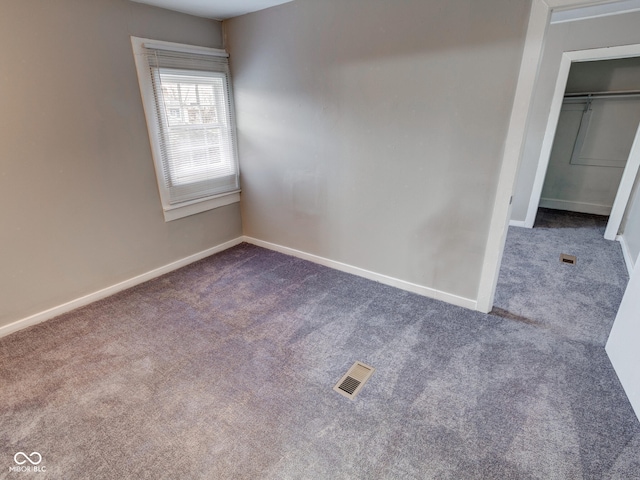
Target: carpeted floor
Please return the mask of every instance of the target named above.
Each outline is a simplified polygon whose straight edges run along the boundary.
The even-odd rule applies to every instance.
[[[237,247],[110,298],[0,340],[0,478],[122,479],[126,478],[209,479],[627,479],[640,478],[640,427],[602,347],[624,288],[625,279],[614,276],[624,270],[618,244],[607,244],[607,252],[581,250],[600,241],[587,229],[545,214],[537,230],[510,230],[495,314],[485,315],[449,305],[246,244]],[[332,391],[333,385],[356,359],[371,364],[378,369],[354,402]],[[17,451],[41,453],[45,474],[8,472]],[[578,254],[577,267],[558,264],[559,249]],[[566,243],[574,233],[581,247]]]
[[[510,228],[494,304],[494,313],[514,320],[531,323],[554,334],[575,340],[600,346],[605,344],[629,278],[619,243],[603,239],[608,217],[546,209],[541,208],[538,213],[534,229]],[[561,263],[559,259],[561,253],[577,256],[577,261],[574,266]]]

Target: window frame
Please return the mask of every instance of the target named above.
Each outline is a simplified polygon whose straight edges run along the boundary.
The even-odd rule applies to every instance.
[[[131,41],[147,127],[158,187],[165,220],[167,222],[213,209],[240,202],[240,187],[231,191],[177,203],[171,203],[170,195],[165,176],[162,153],[160,124],[164,121],[159,118],[156,106],[156,100],[151,71],[147,58],[147,48],[155,49],[188,54],[196,54],[220,57],[228,57],[228,53],[224,50],[149,39],[131,36]],[[231,114],[232,148],[235,152],[235,174],[239,176],[239,168],[237,156],[236,129],[234,118],[231,80],[227,75],[226,82],[226,93]]]

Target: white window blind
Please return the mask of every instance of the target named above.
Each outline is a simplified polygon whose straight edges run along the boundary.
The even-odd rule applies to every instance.
[[[228,59],[218,51],[200,48],[189,51],[189,47],[146,42],[142,39],[134,39],[134,48],[145,109],[160,191],[165,211],[172,210],[184,205],[189,205],[239,191],[238,165],[236,147],[234,113]]]

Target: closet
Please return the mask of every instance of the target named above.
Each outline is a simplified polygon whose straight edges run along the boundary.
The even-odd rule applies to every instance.
[[[571,68],[540,203],[542,207],[604,215],[610,214],[624,168],[640,122],[640,58],[629,58],[594,62],[574,63]]]

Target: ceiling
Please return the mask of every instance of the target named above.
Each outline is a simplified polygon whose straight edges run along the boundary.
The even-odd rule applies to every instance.
[[[131,0],[133,1],[202,17],[220,20],[226,19],[278,5],[292,1],[293,0]]]
[[[576,20],[586,19],[631,12],[640,10],[640,0],[621,0],[604,4],[587,6],[568,10],[562,10],[554,11],[551,20],[552,23],[561,23]]]
[[[137,2],[207,18],[222,20],[271,7],[292,1],[293,0],[131,0]],[[640,10],[640,0],[547,0],[546,3],[558,10],[554,14],[551,22],[555,23],[593,17],[603,16]],[[580,6],[584,4],[591,6]]]

